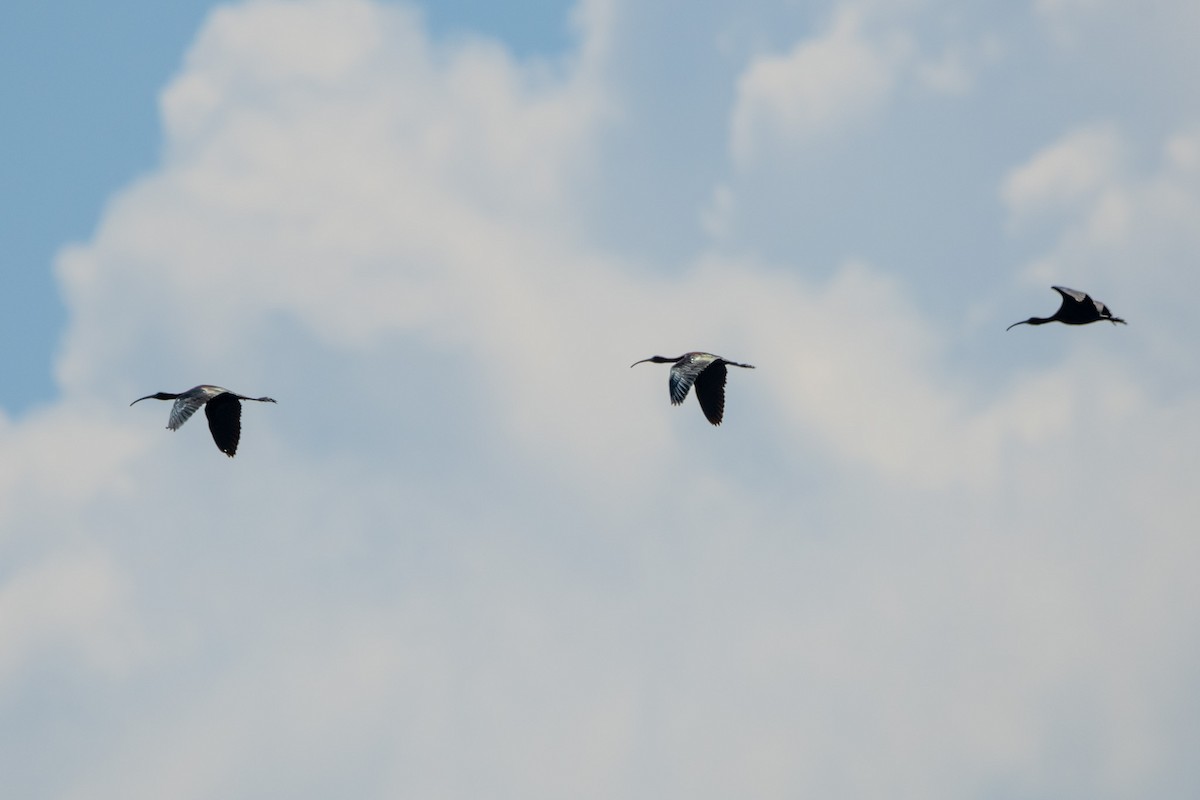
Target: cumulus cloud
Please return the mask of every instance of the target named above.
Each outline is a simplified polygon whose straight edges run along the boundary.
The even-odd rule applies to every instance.
[[[986,36],[978,42],[954,42],[944,47],[943,51],[935,57],[923,58],[915,67],[915,74],[922,85],[937,93],[958,96],[965,95],[974,89],[977,74],[983,66],[993,63],[1002,57],[1004,50],[1002,42],[996,36]]]
[[[1110,125],[1098,125],[1068,133],[1062,140],[1038,153],[1026,163],[1007,176],[1002,187],[1002,197],[1009,211],[1010,219],[1015,225],[1042,216],[1076,208],[1081,203],[1092,202],[1101,196],[1120,171],[1122,162],[1121,142],[1117,131]]]
[[[1163,773],[1190,781],[1195,722],[1177,704],[1194,693],[1198,592],[1189,567],[1200,552],[1185,524],[1198,510],[1188,460],[1199,438],[1195,376],[1170,372],[1151,325],[1065,331],[960,344],[959,323],[931,313],[924,284],[882,259],[776,260],[695,242],[694,256],[669,267],[598,245],[586,197],[609,177],[601,140],[626,88],[605,69],[619,3],[582,4],[577,50],[558,60],[520,60],[491,40],[436,41],[407,6],[314,1],[252,3],[214,11],[163,98],[164,161],[109,202],[93,239],[63,251],[57,269],[72,319],[59,364],[62,399],[40,414],[0,426],[0,695],[12,703],[3,725],[56,762],[50,777],[20,754],[0,753],[5,780],[25,796],[120,798],[351,794],[358,797],[862,796],[957,797],[1006,792],[1074,797],[1153,795]],[[1127,243],[1164,229],[1186,244],[1197,199],[1194,130],[1174,130],[1151,172],[1122,167],[1125,142],[1116,129],[1070,134],[1009,169],[1002,194],[1017,228],[1036,217],[1067,238],[1082,218],[1123,214]],[[879,48],[852,14],[839,15],[827,35],[751,67],[730,110],[750,159],[766,136],[833,134],[883,103],[900,49]],[[134,396],[204,382],[277,397],[279,405],[244,410],[242,450],[232,462],[213,449],[201,417],[167,433],[165,405],[125,407]],[[730,374],[725,425],[708,427],[694,401],[671,407],[665,366],[629,363],[703,347],[758,368]]]
[[[739,80],[737,100],[732,119],[731,146],[735,160],[745,164],[755,159],[764,147],[777,146],[802,147],[805,143],[825,140],[870,116],[885,100],[895,80],[894,71],[908,50],[903,39],[879,43],[868,39],[861,29],[860,14],[852,8],[841,11],[823,35],[798,42],[788,54],[759,56],[750,63]]]
[[[921,151],[953,153],[956,139],[975,135],[956,123],[916,135],[916,128],[908,124],[913,114],[942,113],[954,117],[975,94],[981,77],[999,68],[1008,46],[1005,36],[970,19],[948,3],[833,2],[825,27],[803,26],[799,35],[789,36],[790,27],[771,31],[769,38],[792,42],[791,48],[767,48],[756,42],[747,46],[749,53],[737,71],[727,139],[728,171],[697,216],[703,228],[713,239],[729,243],[746,233],[759,240],[766,231],[754,219],[772,211],[759,204],[786,203],[797,195],[823,209],[822,194],[860,192],[871,186],[871,173],[889,171]],[[763,175],[776,175],[781,182],[776,199],[762,184]],[[830,185],[821,172],[833,165],[845,183]],[[812,200],[795,188],[797,182],[816,179],[827,185],[811,184]]]
[[[971,39],[961,32],[949,33],[929,24],[927,17],[936,17],[937,8],[927,9],[925,4],[844,3],[835,3],[831,21],[823,33],[799,39],[787,53],[756,53],[739,75],[731,123],[730,146],[735,164],[744,167],[778,154],[831,145],[849,133],[875,123],[903,86],[914,84],[937,94],[961,97],[971,91],[979,71],[999,58],[1005,46],[993,33]]]
[[[124,671],[144,655],[145,644],[139,635],[123,578],[116,567],[102,554],[83,552],[70,556],[58,557],[24,570],[0,589],[0,687],[18,687],[27,676],[21,673],[29,666],[44,661],[48,655],[56,660],[64,654],[84,667],[107,673]]]
[[[842,11],[823,36],[799,42],[785,55],[763,55],[752,61],[738,81],[738,101],[733,111],[732,140],[733,157],[740,162],[751,162],[764,145],[788,142],[793,146],[826,139],[869,117],[887,97],[894,82],[894,70],[907,51],[903,41],[880,43],[869,41],[860,29],[859,14],[853,10]]]
[[[1009,210],[1009,229],[1020,238],[1050,222],[1052,234],[1034,251],[1021,270],[1026,283],[1033,285],[1061,283],[1086,287],[1132,323],[1156,320],[1182,326],[1192,315],[1189,299],[1200,287],[1195,273],[1178,269],[1200,245],[1200,184],[1191,156],[1200,141],[1193,126],[1171,133],[1150,152],[1135,148],[1129,137],[1110,125],[1070,132],[1009,172],[1001,191]],[[1196,373],[1188,356],[1192,343],[1173,332],[1173,326],[1158,324],[1148,330],[1145,356],[1158,363],[1172,384]],[[1134,161],[1148,165],[1140,169],[1132,167]]]
[[[1012,170],[1003,181],[1001,195],[1008,209],[1010,229],[1019,234],[1039,224],[1055,223],[1057,234],[1049,251],[1036,256],[1027,272],[1031,278],[1044,282],[1056,270],[1099,275],[1108,283],[1136,294],[1157,292],[1171,274],[1178,290],[1192,284],[1191,275],[1176,275],[1176,266],[1197,243],[1195,223],[1200,219],[1200,185],[1192,156],[1199,140],[1192,128],[1169,134],[1150,158],[1150,168],[1137,171],[1130,166],[1132,145],[1114,125],[1097,125],[1067,133]]]

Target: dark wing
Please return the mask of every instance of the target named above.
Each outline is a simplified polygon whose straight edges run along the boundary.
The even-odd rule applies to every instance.
[[[236,453],[240,437],[240,427],[241,405],[237,396],[231,393],[225,392],[210,399],[205,408],[210,430],[217,448],[232,458]]]
[[[1104,303],[1093,298],[1087,293],[1054,285],[1053,289],[1062,295],[1063,301],[1060,313],[1062,321],[1072,324],[1084,324],[1099,320],[1109,320],[1115,323],[1124,324],[1124,320],[1115,317]]]
[[[1062,302],[1060,308],[1060,313],[1089,315],[1093,313],[1095,302],[1084,292],[1059,286],[1051,287],[1062,296]]]
[[[669,377],[669,390],[672,404],[677,405],[682,403],[685,399],[691,386],[708,366],[718,357],[704,353],[689,353],[672,367]]]
[[[726,364],[718,359],[701,372],[695,380],[695,394],[708,421],[714,425],[720,425],[722,421],[725,399],[725,388],[727,373]]]

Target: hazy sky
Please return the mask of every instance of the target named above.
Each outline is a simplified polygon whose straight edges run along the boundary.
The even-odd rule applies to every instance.
[[[1,132],[6,243],[0,460],[0,773],[14,798],[136,798],[1193,798],[1200,792],[1199,372],[1192,305],[1200,240],[1200,5],[1066,0],[965,6],[949,0],[663,3],[616,1],[418,4],[347,1],[123,3],[14,10],[0,32],[7,123]],[[170,434],[167,403],[128,401],[200,383],[278,398],[278,405],[248,404],[236,460],[216,451],[201,416]],[[708,426],[695,400],[671,407],[665,366],[629,363],[699,348],[759,367],[731,373],[724,426]],[[1130,325],[1004,327],[1058,307],[1051,283],[1090,291]]]

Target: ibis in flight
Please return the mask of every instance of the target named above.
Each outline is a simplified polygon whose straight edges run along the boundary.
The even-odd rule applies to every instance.
[[[733,362],[709,353],[699,352],[690,352],[675,358],[655,356],[635,362],[631,367],[644,362],[673,364],[669,376],[669,391],[672,404],[678,405],[684,402],[689,390],[694,384],[696,397],[708,421],[715,426],[719,426],[723,419],[727,365],[750,369],[754,369],[753,365]]]
[[[241,400],[276,403],[274,399],[267,397],[250,398],[227,390],[221,387],[209,385],[200,385],[181,393],[158,392],[135,400],[131,405],[146,399],[174,400],[167,427],[172,432],[182,426],[198,408],[204,406],[211,434],[218,449],[231,458],[236,454],[240,436]]]
[[[1032,317],[1009,326],[1006,331],[1019,324],[1040,325],[1055,321],[1070,325],[1082,325],[1106,319],[1114,324],[1126,324],[1123,319],[1115,317],[1104,303],[1094,299],[1086,293],[1060,286],[1051,287],[1062,296],[1061,305],[1055,314],[1046,318]]]

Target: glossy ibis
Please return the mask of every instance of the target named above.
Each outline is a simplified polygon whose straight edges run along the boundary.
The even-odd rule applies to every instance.
[[[753,365],[729,361],[713,354],[701,352],[690,352],[675,358],[655,356],[635,362],[631,367],[639,363],[673,363],[669,376],[669,388],[672,405],[679,405],[685,400],[690,388],[695,384],[695,394],[708,421],[715,426],[721,425],[723,415],[727,365],[753,369]]]
[[[1126,324],[1123,319],[1115,317],[1104,303],[1094,299],[1086,293],[1060,286],[1051,287],[1062,296],[1062,303],[1055,314],[1047,318],[1032,317],[1009,326],[1006,331],[1019,324],[1040,325],[1052,322],[1060,322],[1070,325],[1082,325],[1103,320],[1107,320],[1115,324]]]
[[[160,392],[134,400],[131,406],[144,399],[174,400],[167,427],[172,432],[182,426],[198,408],[204,406],[211,434],[218,449],[231,458],[236,454],[240,436],[241,401],[246,400],[275,403],[274,399],[267,397],[252,398],[231,392],[221,387],[209,385],[200,385],[179,394]]]

